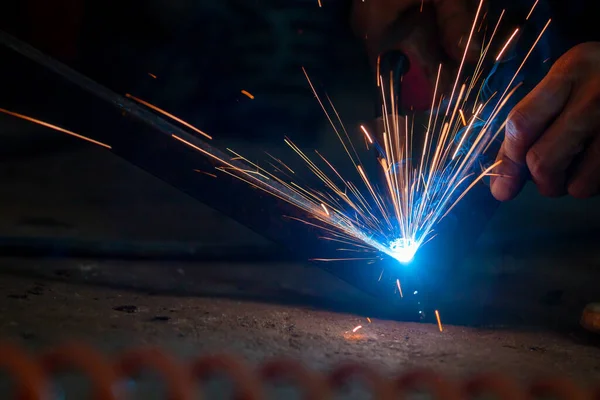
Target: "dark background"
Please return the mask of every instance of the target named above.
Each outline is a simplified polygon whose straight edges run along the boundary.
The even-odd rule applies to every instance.
[[[130,93],[157,104],[214,136],[217,144],[243,150],[244,154],[284,151],[283,136],[288,135],[303,147],[329,149],[335,159],[335,141],[299,67],[305,66],[320,88],[326,88],[350,128],[373,117],[372,77],[361,43],[354,37],[348,25],[349,9],[347,2],[326,2],[322,9],[312,2],[256,1],[197,2],[182,0],[165,3],[157,1],[106,2],[65,0],[49,3],[35,0],[8,4],[1,16],[4,29],[121,94]],[[36,249],[45,256],[48,248],[61,257],[76,247],[95,256],[120,257],[145,253],[165,258],[214,252],[258,262],[277,252],[278,247],[106,152],[74,139],[1,115],[3,176],[1,221],[5,248]],[[545,296],[552,292],[567,300],[563,310],[569,322],[576,321],[579,308],[597,295],[596,274],[599,212],[597,200],[582,201],[541,199],[531,187],[517,201],[502,206],[465,264],[451,266],[456,273],[449,299],[477,312],[456,312],[456,321],[476,321],[483,315],[491,316],[475,298],[495,309],[508,307],[511,321],[527,307],[552,316],[556,309],[546,309]],[[110,129],[120,133],[121,126],[108,117],[103,125],[101,112],[69,91],[40,68],[33,77],[3,48],[1,107],[33,115],[84,134],[95,129]],[[577,31],[570,23],[579,12],[575,5],[555,12],[560,23],[543,44],[525,81],[532,88],[549,65],[572,43],[594,33],[591,25],[579,19]],[[539,25],[553,9],[540,7]],[[510,306],[504,303],[504,290],[511,290]],[[254,101],[239,93],[244,88],[255,96]],[[539,286],[520,297],[533,281]],[[501,320],[507,313],[498,311]],[[82,118],[90,113],[96,118]]]
[[[256,364],[273,357],[289,357],[319,371],[345,361],[374,366],[387,374],[413,367],[432,368],[453,377],[496,370],[522,381],[548,374],[596,384],[600,375],[598,340],[585,334],[578,325],[583,306],[600,298],[600,205],[599,200],[543,199],[530,184],[515,201],[500,205],[479,238],[456,229],[447,244],[461,243],[469,254],[461,260],[439,254],[426,269],[414,266],[407,271],[429,275],[436,289],[429,306],[439,309],[445,331],[440,332],[431,313],[423,323],[410,323],[420,298],[403,279],[404,298],[400,299],[391,279],[376,282],[379,270],[360,264],[359,272],[376,277],[362,280],[382,296],[371,296],[305,260],[310,256],[294,257],[273,242],[215,210],[226,203],[242,205],[258,197],[256,192],[244,198],[226,175],[215,180],[187,170],[178,175],[179,167],[187,162],[205,167],[205,159],[165,141],[149,140],[161,136],[8,49],[0,48],[0,106],[46,120],[85,135],[112,138],[121,146],[112,152],[12,117],[0,114],[0,336],[36,351],[72,339],[82,340],[112,354],[130,346],[157,345],[182,358],[225,350]],[[299,68],[305,65],[319,89],[328,91],[353,137],[360,134],[356,126],[373,118],[374,103],[372,75],[363,48],[348,29],[348,3],[323,0],[324,8],[317,8],[317,1],[69,0],[16,0],[0,6],[1,27],[121,94],[130,93],[155,103],[213,135],[215,144],[258,157],[264,151],[294,160],[282,140],[285,134],[307,149],[317,148],[335,162],[345,158]],[[522,78],[532,88],[554,59],[572,43],[596,30],[596,14],[575,8],[575,1],[557,2],[562,8],[554,13],[541,7],[534,25],[544,24],[549,14],[561,21],[536,53]],[[225,195],[211,208],[119,157],[124,150],[130,159],[149,158],[159,168],[172,171],[180,187],[198,194],[212,190]],[[252,213],[272,224],[279,236],[308,233],[280,217],[279,204],[260,201],[237,213]],[[63,397],[84,398],[85,382],[58,378],[62,388],[76,387]],[[512,53],[492,82],[501,87],[519,56]],[[141,398],[157,398],[161,388],[138,379]],[[515,22],[531,7],[528,0],[514,7]],[[465,202],[466,208],[478,213],[485,204]],[[321,255],[316,247],[305,249],[312,257]],[[239,93],[244,88],[255,96],[254,101]],[[463,229],[468,220],[456,218],[456,225]],[[350,265],[342,262],[338,271],[347,271]],[[565,29],[575,19],[577,30]]]

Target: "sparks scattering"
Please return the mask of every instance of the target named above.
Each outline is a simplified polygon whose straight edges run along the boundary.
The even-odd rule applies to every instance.
[[[498,63],[517,39],[518,29],[505,39],[497,53],[491,51],[504,15],[503,11],[484,40],[475,68],[469,77],[463,77],[466,56],[476,30],[484,20],[481,0],[478,6],[463,55],[449,93],[440,93],[440,80],[444,66],[439,64],[427,125],[421,128],[412,115],[402,115],[398,110],[393,80],[378,74],[377,86],[381,89],[383,124],[380,132],[371,132],[364,126],[360,126],[360,137],[368,148],[376,146],[381,150],[378,162],[381,173],[370,177],[348,132],[330,98],[319,95],[305,70],[307,80],[341,144],[340,151],[347,155],[353,166],[353,171],[341,171],[319,151],[309,154],[301,149],[289,138],[284,139],[294,157],[300,157],[306,167],[322,183],[317,187],[304,185],[294,170],[283,160],[267,153],[268,159],[264,165],[255,164],[234,150],[228,149],[229,157],[218,151],[200,147],[174,133],[172,138],[217,162],[216,170],[241,180],[304,211],[307,217],[293,219],[321,229],[323,239],[340,243],[340,258],[314,259],[323,262],[350,260],[376,261],[386,255],[404,265],[410,263],[422,246],[435,235],[435,227],[478,182],[490,175],[500,161],[483,166],[481,158],[503,130],[504,122],[498,127],[498,116],[521,83],[516,81],[519,73],[549,25],[548,21],[525,56],[508,84],[500,91],[484,96],[483,91],[489,71],[483,66]],[[190,129],[205,138],[212,137],[169,113],[132,95],[126,95],[132,100]],[[108,148],[111,146],[18,113],[0,109],[4,113],[28,120]],[[244,90],[240,91],[251,99],[255,97]],[[215,177],[211,172],[198,171]]]

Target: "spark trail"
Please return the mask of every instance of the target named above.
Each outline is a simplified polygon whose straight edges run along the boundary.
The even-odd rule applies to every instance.
[[[521,83],[515,83],[520,71],[550,23],[546,24],[507,86],[485,99],[482,92],[487,74],[484,65],[498,61],[517,40],[517,30],[503,42],[496,57],[489,55],[503,17],[503,11],[488,39],[483,41],[479,59],[470,77],[463,77],[467,45],[449,96],[439,91],[443,66],[439,65],[427,126],[415,129],[414,117],[399,115],[393,79],[389,79],[389,86],[379,70],[377,86],[381,89],[382,100],[383,130],[374,134],[361,125],[361,136],[368,147],[376,143],[382,150],[378,162],[382,178],[376,179],[369,175],[349,134],[331,100],[319,95],[305,70],[308,83],[354,169],[351,177],[344,174],[320,152],[306,153],[289,138],[285,138],[285,143],[304,163],[309,172],[320,181],[319,187],[305,185],[284,161],[269,154],[269,168],[257,165],[231,149],[229,155],[199,147],[176,134],[171,135],[173,139],[217,162],[216,170],[232,176],[305,212],[305,218],[288,217],[323,231],[322,239],[339,243],[340,258],[313,259],[322,262],[349,260],[376,261],[384,254],[404,264],[410,262],[421,247],[434,236],[436,226],[472,188],[493,170],[500,162],[481,168],[480,158],[497,138],[504,124],[496,132],[492,131],[498,116]],[[207,138],[212,137],[175,116],[129,94],[129,98]],[[40,121],[0,109],[4,112],[92,142],[105,147],[109,146]],[[471,42],[477,26],[482,24],[484,17],[480,17],[483,1],[481,0],[467,42]],[[422,145],[416,148],[417,138],[424,138]]]
[[[319,95],[308,74],[304,71],[307,81],[355,171],[352,177],[346,176],[319,152],[308,154],[286,137],[285,142],[304,162],[309,171],[323,184],[319,188],[303,186],[289,176],[281,177],[254,164],[256,171],[252,175],[226,165],[218,169],[261,189],[298,207],[307,213],[308,218],[295,220],[320,228],[324,233],[323,239],[344,244],[343,252],[361,252],[360,256],[341,256],[335,259],[313,259],[319,261],[375,260],[383,253],[402,263],[410,262],[420,247],[433,237],[435,227],[458,203],[465,195],[497,166],[500,160],[482,169],[480,162],[481,157],[496,139],[504,125],[494,132],[493,128],[498,116],[520,85],[514,81],[551,22],[544,26],[514,75],[501,94],[496,92],[484,100],[482,92],[487,74],[484,65],[499,61],[517,40],[518,29],[497,46],[500,50],[494,57],[490,53],[505,12],[501,13],[491,34],[482,47],[479,58],[471,77],[463,78],[467,45],[449,96],[438,92],[443,66],[439,65],[427,126],[416,131],[414,118],[398,114],[392,77],[387,86],[380,70],[378,82],[382,97],[383,130],[372,134],[363,126],[359,127],[368,147],[376,142],[383,151],[378,163],[385,178],[377,180],[368,175],[346,128],[330,99]],[[466,43],[472,42],[476,26],[481,25],[482,0],[479,5]],[[276,182],[293,191],[296,196],[285,196],[272,185]],[[424,138],[422,148],[416,149],[420,156],[413,156],[417,135]],[[290,168],[278,160],[286,168]]]

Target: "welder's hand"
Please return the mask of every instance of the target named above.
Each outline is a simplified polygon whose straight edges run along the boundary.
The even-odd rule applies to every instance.
[[[600,42],[589,42],[574,47],[555,63],[548,74],[533,91],[528,94],[511,112],[506,126],[504,142],[497,158],[503,161],[494,172],[503,176],[492,179],[491,189],[494,197],[502,201],[513,199],[521,190],[529,175],[542,195],[553,197],[569,194],[580,199],[600,194]]]
[[[378,47],[382,40],[382,36],[388,27],[405,12],[414,7],[419,7],[423,4],[433,4],[435,11],[435,19],[432,24],[436,25],[439,32],[439,40],[448,56],[457,61],[462,58],[467,40],[473,21],[473,15],[470,11],[470,0],[354,0],[352,19],[354,29],[361,37],[365,38],[369,53],[371,57],[390,49],[383,49]],[[476,38],[472,43],[467,55],[468,61],[476,61],[478,53]]]

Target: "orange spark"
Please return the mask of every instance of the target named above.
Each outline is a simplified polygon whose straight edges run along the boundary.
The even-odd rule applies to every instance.
[[[511,42],[518,32],[520,28],[516,28],[515,30],[503,47],[499,53],[496,59],[496,61],[500,61],[499,60]]]
[[[126,94],[126,97],[144,105],[145,106],[166,116],[193,130],[198,133],[208,138],[208,139],[212,139],[212,137],[197,128],[175,116],[163,110],[158,107],[153,105],[130,94]]]
[[[157,76],[153,74],[148,72],[148,75],[154,79],[157,79]]]
[[[368,140],[370,144],[373,144],[373,141],[370,135],[364,126],[365,125],[361,125],[360,127],[363,132]]]
[[[539,1],[540,0],[536,0],[526,18],[527,21],[529,19],[537,5]]]
[[[362,328],[362,326],[360,325],[356,326],[352,331],[354,333],[358,331],[358,330]]]
[[[111,150],[111,146],[103,143],[70,131],[52,124],[23,115],[0,108],[0,112],[19,118],[25,120],[29,121],[48,128],[64,133],[89,142],[106,148]]]
[[[403,298],[403,294],[401,286],[399,279],[396,280],[397,287],[399,291],[401,298]]]
[[[443,329],[440,317],[439,311],[437,310],[435,310],[436,320],[437,318],[438,327],[440,332],[443,332]]]
[[[446,111],[446,116],[448,113],[454,98],[455,93],[463,67],[464,67],[466,57],[472,41],[473,35],[476,25],[477,20],[479,19],[479,15],[481,11],[484,2],[485,1],[481,0],[477,9],[472,27],[471,28],[462,58],[457,72],[455,81],[452,90],[448,104],[448,107]]]
[[[255,98],[252,94],[245,90],[241,90],[241,93],[247,96],[248,98],[253,99]]]
[[[266,154],[274,160],[276,161],[283,166],[289,171],[293,174],[295,174],[295,172],[288,166],[284,163],[280,159],[276,158],[267,152],[265,152]]]
[[[378,55],[376,63],[376,75],[377,87],[380,87],[380,82],[379,78],[380,74],[380,61],[381,55]]]
[[[447,100],[447,110],[429,114],[420,164],[402,163],[410,152],[415,122],[399,118],[392,83],[388,101],[382,78],[377,80],[383,95],[382,113],[385,125],[381,139],[385,152],[380,162],[385,174],[386,192],[380,193],[380,187],[367,174],[338,113],[328,97],[329,105],[323,104],[304,67],[303,71],[313,92],[365,187],[358,188],[352,180],[342,176],[328,160],[317,152],[317,154],[331,171],[324,170],[297,146],[286,138],[285,143],[302,158],[311,172],[325,184],[325,190],[309,187],[277,177],[235,153],[233,160],[242,160],[252,165],[256,170],[234,166],[218,156],[174,135],[175,139],[230,167],[216,168],[305,211],[321,223],[311,223],[296,218],[296,220],[323,230],[329,234],[321,239],[357,246],[360,250],[338,249],[345,251],[377,251],[386,253],[390,250],[386,244],[387,233],[398,229],[398,234],[415,242],[417,246],[424,244],[438,221],[444,218],[463,197],[485,176],[489,175],[497,163],[489,167],[478,176],[471,170],[483,147],[489,146],[494,137],[488,131],[495,117],[516,88],[511,89],[518,73],[548,26],[549,20],[499,100],[496,106],[463,154],[458,152],[476,121],[494,94],[485,102],[481,88],[476,91],[490,43],[483,47],[475,72],[466,82],[460,82],[466,55],[464,53],[449,97],[438,93],[438,85],[442,69],[440,64],[431,109],[439,109]],[[375,255],[371,257],[343,258],[316,258],[311,261],[333,262],[365,260],[369,264],[382,258]],[[474,30],[479,21],[483,0],[481,0],[467,42],[467,49],[473,38]],[[368,147],[380,136],[372,137],[365,126],[360,126]],[[440,184],[434,178],[439,173],[448,178],[448,184]],[[399,278],[395,282],[402,299],[403,292]],[[274,160],[293,173],[282,161],[269,155]],[[506,44],[505,49],[516,38],[514,33]],[[383,241],[374,238],[373,234],[383,235]],[[462,183],[468,180],[469,186],[463,190]],[[464,106],[468,108],[469,117],[467,120]],[[419,204],[416,199],[428,199]],[[437,313],[439,328],[443,330]],[[279,166],[271,165],[280,173]],[[457,147],[455,139],[461,139]],[[274,180],[273,185],[265,180]],[[330,105],[333,111],[327,111]],[[281,184],[286,190],[280,189]]]
[[[366,317],[367,321],[370,323],[372,323],[371,319],[368,317]]]
[[[464,133],[463,133],[461,138],[458,144],[455,152],[451,159],[453,159],[457,156],[468,133],[472,128],[474,124],[475,120],[475,118],[480,112],[484,104],[480,104],[475,113],[469,125]]]
[[[464,126],[467,126],[467,122],[463,112],[461,108],[459,111],[460,116]]]
[[[322,5],[321,0],[318,0],[318,5],[321,9]]]
[[[196,169],[195,169],[192,171],[204,174],[214,178],[217,178],[217,175],[204,171]]]

